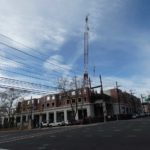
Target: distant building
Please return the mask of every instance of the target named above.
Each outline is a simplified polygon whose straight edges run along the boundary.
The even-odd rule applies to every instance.
[[[132,114],[136,113],[138,114],[142,112],[142,107],[140,98],[137,98],[137,97],[126,92],[124,92],[119,89],[118,90],[116,89],[111,89],[106,91],[105,90],[105,94],[106,94],[112,97],[113,99],[113,106],[114,114]]]
[[[147,114],[150,114],[150,103],[148,102],[143,102],[142,104],[143,112]]]

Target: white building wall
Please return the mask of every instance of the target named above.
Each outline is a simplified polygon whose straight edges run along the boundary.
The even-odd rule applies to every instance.
[[[62,106],[64,107],[60,107],[50,108],[45,110],[41,112],[34,111],[32,114],[32,117],[34,117],[34,115],[39,115],[39,123],[43,122],[42,121],[42,114],[46,114],[46,121],[49,122],[49,113],[53,113],[54,115],[54,123],[58,122],[57,121],[57,112],[64,112],[64,120],[65,122],[69,121],[67,119],[67,111],[71,111],[71,109],[72,111],[71,106]],[[80,109],[80,111],[82,107],[87,110],[87,116],[90,117],[94,117],[94,105],[89,103],[84,104],[81,108],[81,105],[78,106],[78,110]],[[78,112],[77,113],[76,118],[74,119],[78,120],[79,119]],[[21,122],[22,120],[22,115],[18,115],[20,114],[17,115],[21,117]],[[24,113],[24,115],[28,115],[28,113]]]
[[[114,115],[120,114],[119,113],[119,107],[118,103],[114,103],[113,105]]]
[[[91,104],[84,107],[85,108],[87,109],[87,117],[94,117],[94,106],[95,105]]]

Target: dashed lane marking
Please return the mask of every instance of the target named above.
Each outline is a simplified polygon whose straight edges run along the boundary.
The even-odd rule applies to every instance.
[[[122,130],[118,129],[116,129],[112,131],[116,132],[120,132]]]
[[[46,135],[50,135],[55,133],[59,133],[67,131],[70,131],[74,129],[77,129],[77,127],[76,127],[74,128],[72,126],[72,128],[60,130],[50,131],[48,132],[36,133],[29,135],[20,136],[14,137],[11,138],[6,140],[5,138],[3,141],[3,138],[0,142],[0,144],[7,143],[11,142],[16,141],[27,139],[33,138]],[[82,127],[78,127],[79,128],[80,128]]]
[[[127,138],[136,138],[138,136],[134,135],[128,135]]]
[[[140,129],[133,129],[133,131],[134,131],[138,132],[142,130]]]
[[[114,136],[110,135],[105,135],[102,137],[107,138],[112,138]]]
[[[99,132],[104,132],[104,130],[96,130]]]

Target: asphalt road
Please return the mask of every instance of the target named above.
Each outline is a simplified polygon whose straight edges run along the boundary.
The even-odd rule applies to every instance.
[[[10,131],[0,132],[0,150],[4,149],[15,150],[113,150],[150,150],[150,118],[144,118],[140,119],[122,121],[118,121],[103,123],[79,126],[63,127],[59,128],[41,129],[26,131]]]

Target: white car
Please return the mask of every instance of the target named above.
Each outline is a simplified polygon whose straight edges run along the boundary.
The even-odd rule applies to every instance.
[[[48,127],[48,123],[47,122],[43,122],[41,123],[42,127]]]
[[[140,116],[137,114],[133,114],[132,117],[134,119],[138,118]]]
[[[49,125],[50,127],[63,126],[70,124],[67,122],[62,121],[62,122],[49,123]]]
[[[55,127],[60,125],[60,123],[58,122],[54,123],[53,121],[53,123],[49,123],[50,128],[51,127]]]

